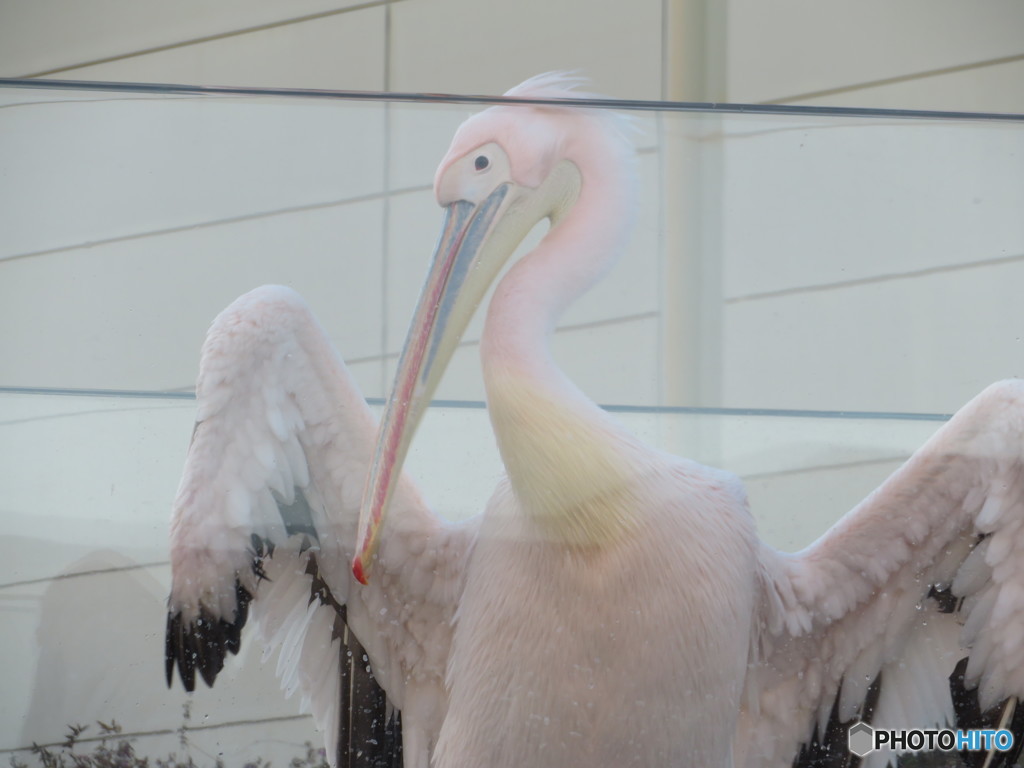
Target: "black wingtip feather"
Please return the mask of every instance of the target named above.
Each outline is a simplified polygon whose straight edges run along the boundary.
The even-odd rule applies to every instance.
[[[949,679],[957,725],[961,730],[978,729],[992,729],[1005,728],[1013,734],[1013,746],[1007,752],[993,752],[989,768],[1001,768],[1015,765],[1024,747],[1024,707],[1019,706],[1019,700],[1014,697],[1004,700],[986,711],[981,712],[977,686],[969,689],[964,682],[969,657],[964,657],[957,665]],[[982,750],[973,752],[961,752],[960,756],[966,768],[982,768],[989,756],[989,752]]]
[[[165,644],[165,670],[168,687],[172,686],[175,666],[186,692],[195,691],[195,680],[197,671],[205,683],[212,687],[229,654],[237,654],[240,649],[241,631],[248,618],[248,607],[253,597],[246,588],[236,581],[236,612],[233,620],[216,618],[203,607],[196,621],[186,626],[180,611],[168,614]]]
[[[305,571],[312,579],[309,599],[330,607],[336,612],[332,636],[341,639],[341,701],[339,747],[336,757],[339,768],[401,768],[403,761],[401,714],[395,709],[388,718],[386,696],[375,679],[365,658],[365,651],[347,627],[347,608],[337,600],[322,577],[315,557],[310,555]],[[185,624],[180,611],[168,614],[165,647],[165,669],[168,685],[172,686],[175,666],[186,691],[195,691],[196,670],[207,685],[212,687],[229,654],[237,654],[240,648],[241,631],[246,622],[253,595],[236,581],[236,609],[234,619],[215,618],[204,608],[195,623]],[[263,539],[253,537],[254,574],[262,578],[260,560],[272,553],[272,547]],[[302,552],[307,551],[313,543],[306,537]]]
[[[167,625],[165,637],[165,665],[166,679],[168,688],[172,687],[174,670],[177,656],[177,643],[176,639],[180,634],[181,617],[179,612],[178,614],[169,614],[167,620]]]
[[[949,614],[959,611],[963,599],[953,594],[951,588],[937,589],[933,584],[930,588],[926,598],[934,601],[940,613]]]

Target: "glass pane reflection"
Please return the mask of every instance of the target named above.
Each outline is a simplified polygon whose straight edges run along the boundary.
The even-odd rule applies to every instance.
[[[30,744],[61,742],[68,724],[115,720],[136,737],[138,752],[156,756],[179,750],[183,724],[197,759],[222,756],[230,766],[261,755],[279,765],[302,753],[301,742],[319,743],[311,722],[279,694],[272,663],[263,665],[251,640],[212,690],[166,691],[161,663],[168,582],[167,521],[194,418],[194,403],[185,396],[194,382],[200,342],[212,317],[236,296],[260,283],[286,283],[305,295],[369,398],[385,394],[440,219],[429,185],[454,129],[476,105],[325,99],[282,94],[192,94],[0,88],[0,355],[4,385],[28,389],[0,391],[0,459],[9,472],[0,519],[0,653],[6,661],[0,708],[0,752],[24,757]],[[988,120],[826,110],[774,114],[643,109],[635,112],[642,192],[638,233],[611,278],[571,309],[554,341],[555,353],[571,378],[601,403],[632,406],[617,417],[651,444],[742,475],[763,537],[783,550],[804,547],[872,489],[938,427],[940,420],[991,381],[1020,372],[1019,289],[1024,273],[1024,119]],[[480,319],[473,323],[438,396],[470,404],[436,407],[427,415],[408,467],[436,509],[452,520],[480,512],[502,472],[482,400],[477,359]],[[140,390],[156,397],[30,392],[35,388]]]

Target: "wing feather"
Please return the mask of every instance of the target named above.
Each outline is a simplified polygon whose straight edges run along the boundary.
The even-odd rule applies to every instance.
[[[761,619],[759,663],[747,682],[758,703],[748,715],[746,756],[750,765],[790,765],[812,731],[824,733],[830,711],[845,724],[862,716],[871,682],[881,675],[876,720],[883,727],[928,727],[955,722],[963,706],[954,707],[949,680],[960,659],[969,657],[963,681],[982,711],[1024,694],[1024,485],[1024,381],[996,383],[968,404],[896,473],[813,545],[793,556],[762,548],[763,615]]]
[[[368,587],[358,586],[350,572],[362,486],[374,448],[376,425],[357,387],[304,302],[290,289],[266,285],[239,298],[215,319],[204,344],[197,388],[197,421],[173,511],[171,530],[172,587],[169,602],[166,655],[169,685],[176,667],[187,690],[194,689],[196,672],[211,685],[230,654],[237,652],[251,601],[267,655],[278,652],[277,671],[287,696],[299,691],[324,735],[333,764],[341,754],[369,756],[367,734],[342,733],[341,699],[360,690],[357,709],[372,701],[382,723],[389,705],[401,708],[407,680],[442,680],[451,630],[452,604],[440,605],[429,596],[457,592],[464,552],[472,538],[468,528],[448,527],[430,513],[410,483],[403,477],[394,495],[394,516],[379,550],[378,579]],[[405,624],[380,618],[404,605],[413,606],[408,624],[430,626],[432,632],[411,634]],[[368,655],[371,663],[343,665],[348,643]],[[385,699],[369,667],[384,669],[391,684]],[[407,578],[410,573],[427,574],[417,582]],[[359,638],[348,632],[352,623],[359,626]]]

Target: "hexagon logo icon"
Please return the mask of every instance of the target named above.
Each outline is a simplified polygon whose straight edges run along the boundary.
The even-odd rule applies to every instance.
[[[848,734],[848,747],[850,752],[859,757],[863,757],[874,751],[874,740],[873,736],[874,730],[871,726],[863,722],[859,722],[850,727]]]

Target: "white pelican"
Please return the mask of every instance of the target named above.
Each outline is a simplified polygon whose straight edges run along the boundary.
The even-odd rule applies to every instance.
[[[251,601],[266,648],[280,648],[278,671],[287,690],[300,689],[323,733],[332,762],[364,765],[397,764],[396,723],[385,729],[385,713],[399,709],[405,768],[518,768],[832,765],[847,759],[844,724],[862,717],[891,728],[963,724],[971,708],[1008,718],[1024,688],[1024,463],[1024,382],[997,383],[972,401],[881,487],[808,549],[792,556],[759,543],[738,478],[644,446],[578,390],[553,364],[547,342],[561,311],[600,277],[623,248],[634,198],[632,150],[617,117],[605,112],[543,105],[492,107],[462,124],[436,175],[435,192],[447,219],[406,344],[375,450],[376,426],[350,377],[304,303],[290,290],[267,286],[243,296],[216,318],[203,349],[196,426],[174,511],[167,647],[168,683],[175,667],[190,690],[197,671],[211,685],[228,652],[236,652]],[[525,233],[546,217],[552,224],[541,244],[508,271],[489,306],[481,350],[490,417],[507,473],[482,516],[456,526],[440,521],[399,470],[418,420],[476,304]],[[544,99],[575,96],[567,79],[547,74],[510,90],[508,96]],[[368,665],[383,693],[366,677]]]

